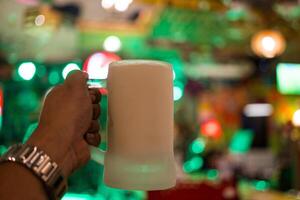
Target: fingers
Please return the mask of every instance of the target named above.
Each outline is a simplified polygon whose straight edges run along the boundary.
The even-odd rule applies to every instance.
[[[74,72],[73,72],[69,75],[67,77],[65,81],[65,84],[72,86],[82,86],[87,87],[87,84],[86,83],[88,79],[88,74],[85,72],[83,72],[79,70],[74,70]]]
[[[93,115],[92,120],[86,134],[85,134],[84,138],[86,142],[90,145],[96,146],[100,146],[99,145],[101,141],[101,137],[99,133],[100,127],[98,120],[99,116],[100,116],[101,112],[100,104],[99,103],[101,99],[101,93],[96,89],[89,89],[89,93],[91,98],[93,111]]]
[[[99,145],[101,141],[101,135],[97,132],[95,133],[88,133],[85,135],[85,139],[88,144],[90,145],[97,146],[95,147],[99,146]]]
[[[101,113],[101,111],[99,103],[101,99],[101,94],[98,89],[89,89],[89,95],[90,93],[91,100],[93,104],[93,115],[92,119],[98,119]]]
[[[92,121],[89,128],[87,132],[90,133],[95,132],[99,132],[100,128],[100,126],[97,120],[92,120]]]
[[[88,130],[84,137],[85,141],[90,145],[97,146],[99,145],[101,141],[101,137],[99,133],[100,126],[97,120],[92,120],[92,121]]]
[[[101,113],[101,109],[99,104],[94,104],[92,105],[93,107],[93,115],[92,119],[94,120],[98,119]]]
[[[90,88],[89,91],[90,96],[93,104],[98,104],[100,102],[101,98],[101,94],[98,89],[94,88]]]

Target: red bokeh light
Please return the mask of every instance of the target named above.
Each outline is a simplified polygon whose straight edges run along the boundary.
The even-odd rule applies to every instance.
[[[222,129],[220,123],[215,119],[211,119],[204,121],[201,125],[201,134],[203,134],[205,136],[216,139],[220,138],[222,134]]]
[[[0,88],[0,115],[2,115],[3,103],[4,99],[3,101],[3,92],[1,86]]]
[[[83,71],[87,72],[89,74],[89,78],[92,79],[96,79],[103,80],[107,78],[108,71],[108,67],[111,62],[118,61],[122,59],[117,55],[113,53],[105,52],[95,52],[86,59],[83,65]]]
[[[107,89],[105,88],[99,88],[99,92],[103,95],[107,95],[108,93]]]

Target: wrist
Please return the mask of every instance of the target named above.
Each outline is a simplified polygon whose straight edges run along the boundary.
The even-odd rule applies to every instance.
[[[11,146],[5,154],[0,158],[0,163],[5,162],[14,162],[30,170],[43,184],[44,188],[48,195],[50,199],[57,199],[57,197],[61,197],[66,190],[66,179],[62,173],[61,169],[55,161],[43,150],[38,147],[27,144],[16,144]]]
[[[67,143],[65,139],[60,138],[56,137],[56,138],[50,136],[57,135],[52,133],[55,131],[46,128],[42,128],[38,127],[34,132],[30,138],[26,143],[30,145],[36,146],[48,154],[52,160],[56,162],[62,171],[63,174],[66,179],[71,173],[76,162],[76,158],[69,152],[70,150],[70,144]]]

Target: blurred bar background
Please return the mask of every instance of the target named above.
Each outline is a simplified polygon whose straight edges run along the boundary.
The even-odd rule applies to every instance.
[[[26,141],[37,125],[39,111],[46,93],[54,86],[63,82],[70,71],[80,68],[91,73],[93,79],[106,79],[108,66],[110,62],[122,59],[152,59],[165,61],[173,64],[175,120],[174,139],[178,183],[175,188],[165,191],[127,191],[110,188],[104,185],[102,181],[103,167],[91,161],[69,179],[69,190],[62,200],[102,199],[113,200],[209,199],[214,200],[255,200],[300,199],[300,177],[300,1],[295,0],[74,0],[0,0],[0,155],[13,143]],[[101,148],[106,149],[106,111],[107,103],[105,81],[100,89],[103,95],[101,106],[102,141]]]

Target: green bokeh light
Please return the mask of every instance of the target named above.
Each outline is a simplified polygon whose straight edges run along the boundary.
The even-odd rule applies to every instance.
[[[202,153],[205,149],[205,141],[201,138],[197,138],[199,139],[194,140],[190,147],[192,152],[196,154]]]
[[[51,85],[55,85],[59,83],[60,79],[60,77],[59,72],[54,70],[55,71],[52,71],[50,72],[48,77],[49,81],[49,82]]]
[[[300,78],[299,80],[300,74],[300,64],[283,63],[279,63],[281,64],[278,64],[276,69],[277,77],[277,86],[280,93],[285,94],[300,94]]]
[[[173,71],[173,80],[177,79],[176,78],[176,74],[174,70]]]
[[[202,157],[195,157],[191,159],[191,165],[194,169],[198,169],[202,167],[203,163],[203,161]]]
[[[200,169],[203,165],[203,158],[201,157],[195,157],[190,160],[184,163],[183,168],[184,172],[189,173]]]
[[[256,190],[263,191],[267,190],[268,188],[269,190],[270,185],[267,181],[261,180],[257,180],[259,181],[254,181],[253,183]]]
[[[0,156],[4,154],[7,150],[7,147],[6,147],[2,145],[0,145]]]
[[[244,153],[248,152],[251,146],[253,140],[254,134],[251,130],[238,130],[234,135],[231,141],[230,147],[230,151],[233,153]]]
[[[184,163],[183,167],[183,171],[187,173],[189,173],[193,171],[192,167],[191,166],[190,161],[188,161]]]
[[[219,175],[219,171],[215,169],[210,169],[212,170],[208,170],[207,173],[207,178],[210,180],[216,180],[217,179]]]
[[[30,90],[24,90],[18,94],[16,98],[18,106],[20,107],[20,109],[28,111],[32,111],[38,108],[39,100],[40,100],[38,96],[34,91]]]
[[[47,72],[47,70],[45,66],[43,65],[38,65],[36,72],[36,73],[38,77],[42,77],[46,76]]]
[[[63,196],[62,200],[97,200],[95,199],[100,200],[105,200],[105,198],[101,196],[97,195],[98,196],[94,196],[87,194],[79,194],[71,193],[67,193]]]
[[[2,124],[3,118],[1,114],[1,111],[0,114],[0,132],[2,128]],[[1,110],[1,106],[0,108]]]
[[[242,9],[235,9],[227,11],[226,16],[228,20],[232,21],[236,21],[241,19],[245,17],[246,14],[244,10]]]

